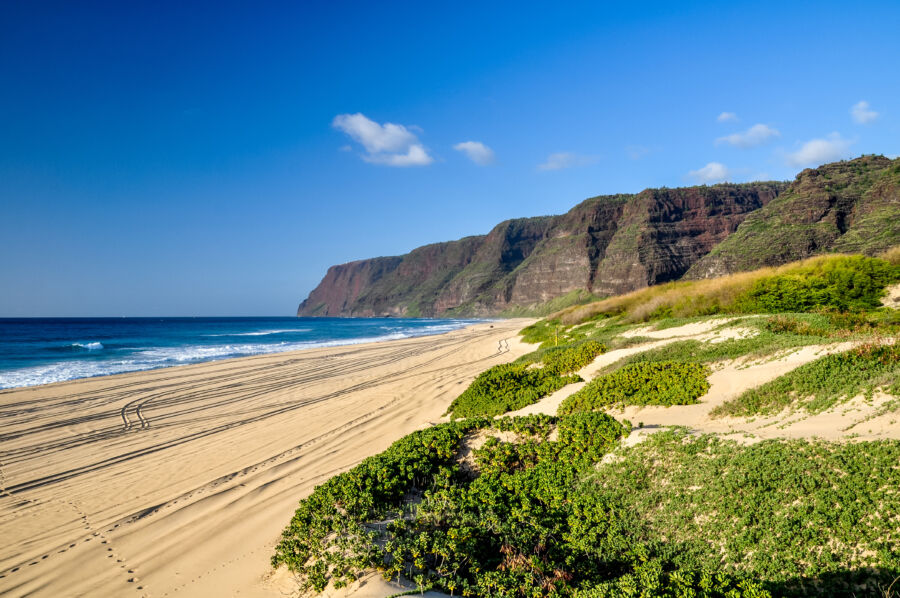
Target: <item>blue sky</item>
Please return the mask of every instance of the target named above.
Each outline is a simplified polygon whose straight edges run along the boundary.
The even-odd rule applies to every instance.
[[[463,3],[161,2],[59,3],[6,1],[0,9],[0,316],[289,315],[333,263],[405,252],[422,244],[483,233],[506,218],[564,212],[586,197],[655,187],[760,179],[790,179],[806,165],[867,153],[900,154],[899,3],[893,2],[568,3]]]

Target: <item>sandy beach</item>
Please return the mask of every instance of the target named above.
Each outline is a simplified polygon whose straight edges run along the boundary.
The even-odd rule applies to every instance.
[[[515,333],[530,321],[502,320],[440,335],[378,343],[265,355],[3,391],[0,398],[0,596],[284,596],[295,588],[291,579],[272,575],[269,565],[272,549],[299,501],[319,483],[383,449],[402,436],[439,419],[448,405],[478,373],[496,364],[511,361],[534,348],[522,344]]]

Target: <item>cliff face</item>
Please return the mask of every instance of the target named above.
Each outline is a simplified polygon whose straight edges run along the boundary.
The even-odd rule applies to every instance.
[[[781,264],[828,252],[842,252],[875,254],[900,243],[900,159],[891,160],[882,156],[865,156],[852,160],[833,163],[802,171],[784,192],[763,208],[749,215],[736,232],[691,267],[687,274],[688,278],[714,277],[731,272]]]
[[[872,253],[900,243],[900,160],[869,156],[803,171],[792,184],[773,182],[645,190],[638,194],[595,197],[584,201],[562,216],[514,219],[499,224],[486,235],[420,247],[403,256],[368,259],[331,267],[323,280],[298,309],[299,316],[402,316],[493,315],[510,308],[532,306],[580,289],[603,297],[685,277],[697,278],[781,263],[828,251],[857,251]]]
[[[509,307],[534,305],[578,289],[604,294],[621,292],[680,277],[690,266],[735,229],[745,216],[775,198],[782,185],[775,183],[650,190],[634,195],[603,196],[586,200],[562,216],[516,219],[500,223],[489,234],[421,247],[404,256],[367,259],[331,267],[320,284],[299,307],[298,316],[433,316],[451,314],[493,315]]]

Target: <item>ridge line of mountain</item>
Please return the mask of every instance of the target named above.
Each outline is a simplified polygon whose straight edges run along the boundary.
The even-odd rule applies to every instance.
[[[646,189],[638,193],[601,196],[582,201],[565,214],[511,219],[500,223],[488,233],[422,246],[404,255],[364,259],[330,267],[322,281],[298,307],[297,316],[360,317],[385,316],[489,316],[525,309],[551,301],[613,295],[682,278],[705,278],[770,265],[776,265],[827,252],[878,253],[900,242],[900,160],[870,155],[804,170],[791,182],[724,183],[710,186]]]

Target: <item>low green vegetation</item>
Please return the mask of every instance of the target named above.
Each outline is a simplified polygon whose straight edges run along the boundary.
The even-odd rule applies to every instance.
[[[332,580],[337,588],[354,578],[354,573],[371,566],[379,551],[372,544],[376,535],[374,531],[363,526],[363,522],[374,521],[400,507],[404,498],[413,488],[424,487],[438,479],[448,477],[461,439],[469,431],[485,423],[472,420],[440,425],[408,435],[395,443],[383,453],[366,459],[352,470],[334,477],[315,489],[310,497],[302,501],[276,549],[272,562],[274,567],[283,564],[304,577],[304,587],[320,591]]]
[[[754,416],[794,408],[817,414],[861,394],[870,398],[878,389],[898,397],[880,406],[881,414],[900,405],[899,311],[878,306],[887,285],[900,281],[900,249],[879,259],[859,256],[831,256],[721,279],[661,286],[556,314],[523,330],[524,339],[540,346],[514,363],[495,366],[482,373],[450,406],[451,422],[411,434],[347,472],[328,480],[301,502],[271,561],[295,573],[304,590],[322,591],[330,582],[338,588],[375,569],[387,578],[413,581],[419,593],[431,588],[454,596],[603,598],[758,598],[820,596],[896,596],[900,575],[900,441],[834,443],[744,438],[741,443],[679,429],[652,433],[632,447],[620,445],[632,425],[614,420],[602,409],[630,405],[692,405],[709,390],[710,363],[741,358],[765,359],[799,347],[851,341],[857,348],[821,357],[714,409],[713,415]],[[533,403],[579,378],[576,373],[604,352],[648,340],[620,334],[650,319],[660,330],[724,313],[737,315],[719,326],[719,341],[680,340],[620,359],[560,405],[558,416],[494,417]]]
[[[576,345],[548,351],[542,355],[542,360],[545,370],[560,375],[573,373],[592,363],[596,357],[607,350],[605,345],[596,341],[587,341]]]
[[[883,592],[900,573],[900,441],[841,443],[772,440],[746,446],[710,435],[695,437],[683,431],[653,433],[646,441],[622,452],[619,459],[602,467],[580,491],[581,499],[589,504],[615,505],[629,516],[628,538],[640,538],[674,567],[696,570],[713,569],[728,574],[747,574],[776,596],[888,596]],[[661,589],[647,593],[620,593],[616,595],[666,596]]]
[[[473,382],[451,405],[448,412],[453,418],[500,415],[532,404],[570,383],[581,381],[580,377],[572,374],[589,364],[599,355],[606,351],[606,346],[594,340],[561,347],[557,347],[529,355],[516,363],[497,365],[480,374]],[[531,367],[538,362],[543,367]]]
[[[727,402],[713,410],[712,416],[745,416],[774,413],[788,407],[801,408],[813,413],[818,413],[861,394],[871,397],[875,390],[880,388],[889,393],[900,396],[900,345],[867,344],[844,352],[827,355],[800,367],[774,380],[745,392],[734,400]]]
[[[743,313],[802,312],[824,307],[845,311],[879,308],[886,287],[900,280],[900,269],[885,260],[857,255],[818,260],[812,263],[792,268],[783,274],[764,277],[754,282],[753,286],[732,306]]]
[[[841,310],[876,308],[887,287],[900,281],[900,268],[892,253],[883,254],[885,259],[853,255],[821,256],[775,268],[766,268],[707,280],[675,282],[656,286],[581,306],[566,309],[550,316],[545,327],[571,327],[602,317],[618,315],[628,322],[648,321],[671,317],[684,317],[732,314],[794,312],[826,308]]]
[[[522,364],[511,363],[494,366],[479,375],[465,391],[451,403],[447,413],[453,418],[460,418],[498,415],[530,405],[570,383],[580,381],[579,376],[561,376],[551,371]]]
[[[628,429],[604,414],[583,414],[567,418],[539,416],[496,420],[474,419],[442,425],[410,435],[346,473],[330,480],[302,502],[272,557],[274,566],[283,564],[302,578],[304,589],[322,590],[330,580],[339,588],[369,568],[380,570],[388,579],[402,575],[423,587],[430,586],[466,596],[541,596],[547,592],[568,594],[583,581],[568,571],[566,534],[572,506],[569,496],[591,464],[612,448]],[[516,443],[495,441],[474,452],[474,470],[460,463],[460,440],[479,429],[484,433],[513,433]],[[559,439],[549,440],[554,429]],[[583,571],[583,579],[596,573]]]
[[[560,417],[537,416],[454,422],[412,434],[375,457],[319,486],[299,507],[276,550],[272,563],[289,567],[307,589],[321,591],[330,582],[339,587],[374,569],[388,578],[411,579],[421,590],[432,588],[455,596],[665,597],[874,596],[900,573],[900,466],[900,443],[893,441],[839,444],[797,441],[766,441],[747,446],[709,436],[694,436],[679,430],[657,433],[602,465],[596,465],[629,429],[603,413],[589,412]]]
[[[579,412],[592,411],[613,406],[622,407],[626,405],[687,405],[699,403],[698,399],[710,389],[706,378],[710,372],[708,367],[701,364],[670,361],[629,364],[610,374],[600,376],[564,400],[559,409],[561,415]]]

